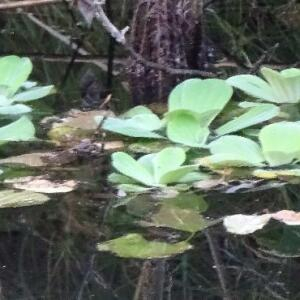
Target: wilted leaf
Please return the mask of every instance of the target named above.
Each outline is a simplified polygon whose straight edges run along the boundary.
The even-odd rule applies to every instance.
[[[29,191],[22,191],[6,190],[2,190],[4,191],[0,191],[0,208],[11,208],[27,206],[38,205],[44,204],[46,202],[50,200],[48,196],[42,194]]]
[[[128,234],[128,235],[112,240],[103,243],[97,244],[97,249],[100,251],[108,251],[113,253],[120,257],[129,258],[149,259],[170,257],[171,256],[182,253],[192,248],[192,246],[186,242],[182,242],[171,244],[163,242],[152,241],[148,241],[144,239],[141,235],[137,234]]]
[[[263,228],[269,221],[271,219],[271,215],[270,214],[258,215],[248,215],[236,214],[238,215],[233,215],[225,217],[223,223],[225,227],[228,232],[240,235],[243,235],[250,234],[258,230]]]
[[[29,176],[25,177],[15,178],[9,179],[7,179],[3,182],[10,184],[15,188],[39,193],[65,193],[73,191],[76,187],[78,183],[77,182],[73,180],[69,180],[59,181],[55,182],[44,178],[46,177],[44,176]]]
[[[193,186],[193,187],[201,190],[208,191],[221,185],[227,185],[223,178],[219,178],[217,179],[212,179],[202,180],[194,183]]]

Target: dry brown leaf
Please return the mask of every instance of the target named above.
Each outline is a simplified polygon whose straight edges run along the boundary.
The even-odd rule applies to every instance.
[[[61,118],[61,122],[53,124],[53,128],[64,126],[81,129],[84,130],[96,130],[99,126],[94,119],[97,116],[111,117],[115,115],[111,111],[101,110],[89,111],[85,112],[81,111],[71,110],[68,114],[68,116],[62,119]]]
[[[227,184],[222,177],[218,179],[214,179],[202,180],[194,183],[193,186],[198,189],[203,190],[210,190],[220,185],[227,185]]]
[[[9,157],[4,159],[0,159],[0,164],[23,164],[32,167],[42,167],[48,165],[47,161],[55,156],[55,154],[50,152],[37,152],[35,153],[29,153],[21,155]]]
[[[4,183],[11,184],[14,188],[40,193],[67,193],[72,191],[78,186],[78,182],[74,180],[69,180],[59,181],[55,182],[50,180],[45,176],[26,176],[28,177],[12,178],[14,179],[5,180]]]

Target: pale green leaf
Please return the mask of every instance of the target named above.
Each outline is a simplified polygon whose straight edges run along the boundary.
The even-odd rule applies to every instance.
[[[141,106],[136,106],[128,111],[121,115],[121,118],[125,119],[135,117],[133,116],[149,114],[152,115],[153,113],[150,109],[145,106],[143,106],[139,105]]]
[[[216,132],[219,135],[224,135],[230,133],[232,133],[251,126],[264,122],[273,118],[279,114],[280,110],[278,107],[272,104],[260,104],[250,108],[249,110],[240,116],[228,122],[217,129]]]
[[[132,137],[156,138],[163,138],[162,136],[152,131],[150,131],[154,129],[150,129],[145,126],[145,123],[143,123],[141,115],[139,115],[138,118],[132,119],[107,118],[103,123],[102,128],[105,130]],[[150,124],[150,128],[158,128],[158,121],[154,116],[154,118],[150,116],[149,120],[147,121],[151,123],[151,119],[154,122]],[[149,116],[150,115],[143,115],[145,116]],[[161,126],[161,122],[159,125]]]
[[[274,102],[281,103],[295,103],[299,102],[300,98],[300,78],[299,71],[295,72],[292,70],[285,70],[285,72],[281,73],[265,67],[261,69],[261,72],[266,79],[269,83],[272,89],[275,96]]]
[[[148,241],[144,239],[141,235],[137,234],[128,234],[128,235],[112,240],[99,244],[97,244],[97,249],[100,251],[108,251],[113,253],[120,257],[129,258],[149,259],[160,258],[164,258],[178,254],[182,253],[192,248],[192,246],[186,242],[182,242],[170,244],[169,243],[154,241]]]
[[[25,141],[32,140],[34,139],[35,131],[34,127],[31,121],[25,116],[22,117],[16,121],[0,128],[0,142],[13,141]]]
[[[108,177],[108,181],[115,184],[135,184],[136,182],[137,181],[129,177],[121,174],[115,173],[111,173]],[[0,161],[1,163],[1,159]]]
[[[32,110],[29,106],[21,104],[15,104],[17,105],[4,106],[0,106],[0,115],[15,115],[28,113],[32,111]]]
[[[129,184],[131,183],[125,184],[126,183],[118,185],[118,189],[123,191],[127,193],[144,193],[154,188],[152,188],[141,186],[137,184]]]
[[[155,180],[157,183],[161,183],[161,180],[164,175],[169,172],[179,168],[184,162],[186,158],[185,152],[182,148],[176,147],[168,147],[159,152],[154,156],[152,161],[154,170],[154,176]]]
[[[187,166],[183,166],[176,169],[163,174],[160,178],[159,183],[162,184],[178,183],[182,182],[181,180],[190,173],[197,170],[198,169],[198,165],[191,165]]]
[[[174,142],[186,145],[192,147],[202,147],[205,143],[209,135],[209,129],[206,127],[201,127],[197,118],[192,114],[185,112],[180,111],[180,112],[172,114],[167,124],[167,135],[170,140]]]
[[[44,194],[27,191],[2,190],[4,191],[0,191],[0,208],[11,208],[29,206],[36,205],[40,205],[50,200],[50,198]]]
[[[260,131],[259,138],[260,142],[262,146],[263,153],[268,163],[272,166],[278,166],[291,163],[294,160],[300,160],[300,125],[295,122],[280,122],[272,124],[266,126]]]
[[[0,86],[8,87],[8,95],[13,95],[21,86],[27,79],[30,74],[32,70],[32,65],[31,61],[27,58],[21,58],[16,56],[10,55],[12,56],[7,56],[0,59]]]
[[[26,102],[39,99],[52,94],[56,92],[56,91],[53,85],[49,85],[49,86],[38,87],[34,87],[23,92],[18,93],[13,96],[12,98],[13,102]]]
[[[208,145],[210,150],[213,155],[205,158],[208,163],[217,166],[262,166],[264,159],[260,148],[258,144],[251,140],[240,136],[228,135],[219,138]]]
[[[172,111],[181,109],[188,110],[201,114],[214,111],[207,123],[207,127],[211,122],[223,109],[230,99],[232,95],[233,91],[231,87],[224,80],[218,79],[208,79],[204,80],[198,79],[189,79],[176,86],[171,93],[168,100],[169,112]]]
[[[152,176],[146,168],[127,154],[123,152],[117,152],[113,154],[112,155],[112,164],[114,168],[120,172],[120,173],[146,185],[150,186],[155,184],[154,180]]]
[[[267,82],[257,76],[251,75],[237,75],[227,79],[227,83],[234,87],[239,89],[248,94],[256,98],[262,99],[264,100],[273,102],[274,100],[274,94],[272,89]]]

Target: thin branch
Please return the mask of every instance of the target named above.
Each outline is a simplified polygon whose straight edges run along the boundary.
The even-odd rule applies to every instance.
[[[72,42],[72,39],[68,36],[63,35],[46,24],[41,21],[32,14],[27,13],[26,15],[30,20],[41,28],[48,32],[51,35],[65,44],[69,46],[74,50],[78,48],[77,47],[76,43]],[[92,62],[104,71],[107,71],[107,65],[99,61]],[[85,56],[91,54],[83,48],[79,48],[78,51],[79,54]]]
[[[190,75],[206,77],[212,77],[216,75],[215,73],[198,70],[182,69],[174,68],[162,65],[158,63],[146,60],[143,56],[136,52],[133,48],[127,41],[125,36],[129,29],[128,26],[121,30],[118,29],[109,19],[105,13],[103,9],[103,5],[105,4],[105,0],[94,0],[95,17],[102,25],[107,32],[131,54],[134,59],[148,67],[168,73],[174,75]]]
[[[44,5],[52,4],[62,2],[62,0],[25,0],[23,1],[18,1],[2,4],[0,4],[0,10],[4,10],[20,8],[24,8],[33,6]]]

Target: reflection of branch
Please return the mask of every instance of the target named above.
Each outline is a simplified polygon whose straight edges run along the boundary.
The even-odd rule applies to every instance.
[[[73,49],[73,50],[77,48],[77,47],[76,43],[72,42],[71,38],[68,36],[63,35],[46,24],[31,14],[26,14],[26,15],[30,20],[41,28],[48,32],[48,33]],[[107,68],[106,64],[96,60],[92,62],[103,70],[107,72]],[[89,52],[82,48],[78,48],[78,53],[84,56],[89,54]]]
[[[109,19],[105,13],[102,6],[103,6],[106,0],[94,0],[95,17],[102,25],[107,32],[131,54],[134,59],[148,67],[162,71],[170,74],[177,75],[190,75],[208,77],[212,77],[216,75],[212,73],[204,71],[187,69],[182,69],[174,68],[162,65],[158,63],[149,61],[141,55],[135,51],[131,45],[126,41],[125,35],[129,29],[128,26],[121,30],[118,29]]]
[[[232,299],[229,292],[227,288],[226,278],[224,272],[224,268],[221,261],[220,256],[220,254],[217,248],[217,246],[213,237],[211,233],[210,229],[206,229],[205,232],[206,239],[207,239],[210,250],[214,263],[219,280],[223,293],[223,300],[230,300]]]
[[[61,2],[63,1],[61,0],[25,0],[23,1],[18,1],[2,4],[0,4],[0,10],[14,9],[19,8],[23,8],[33,6],[51,4]]]

